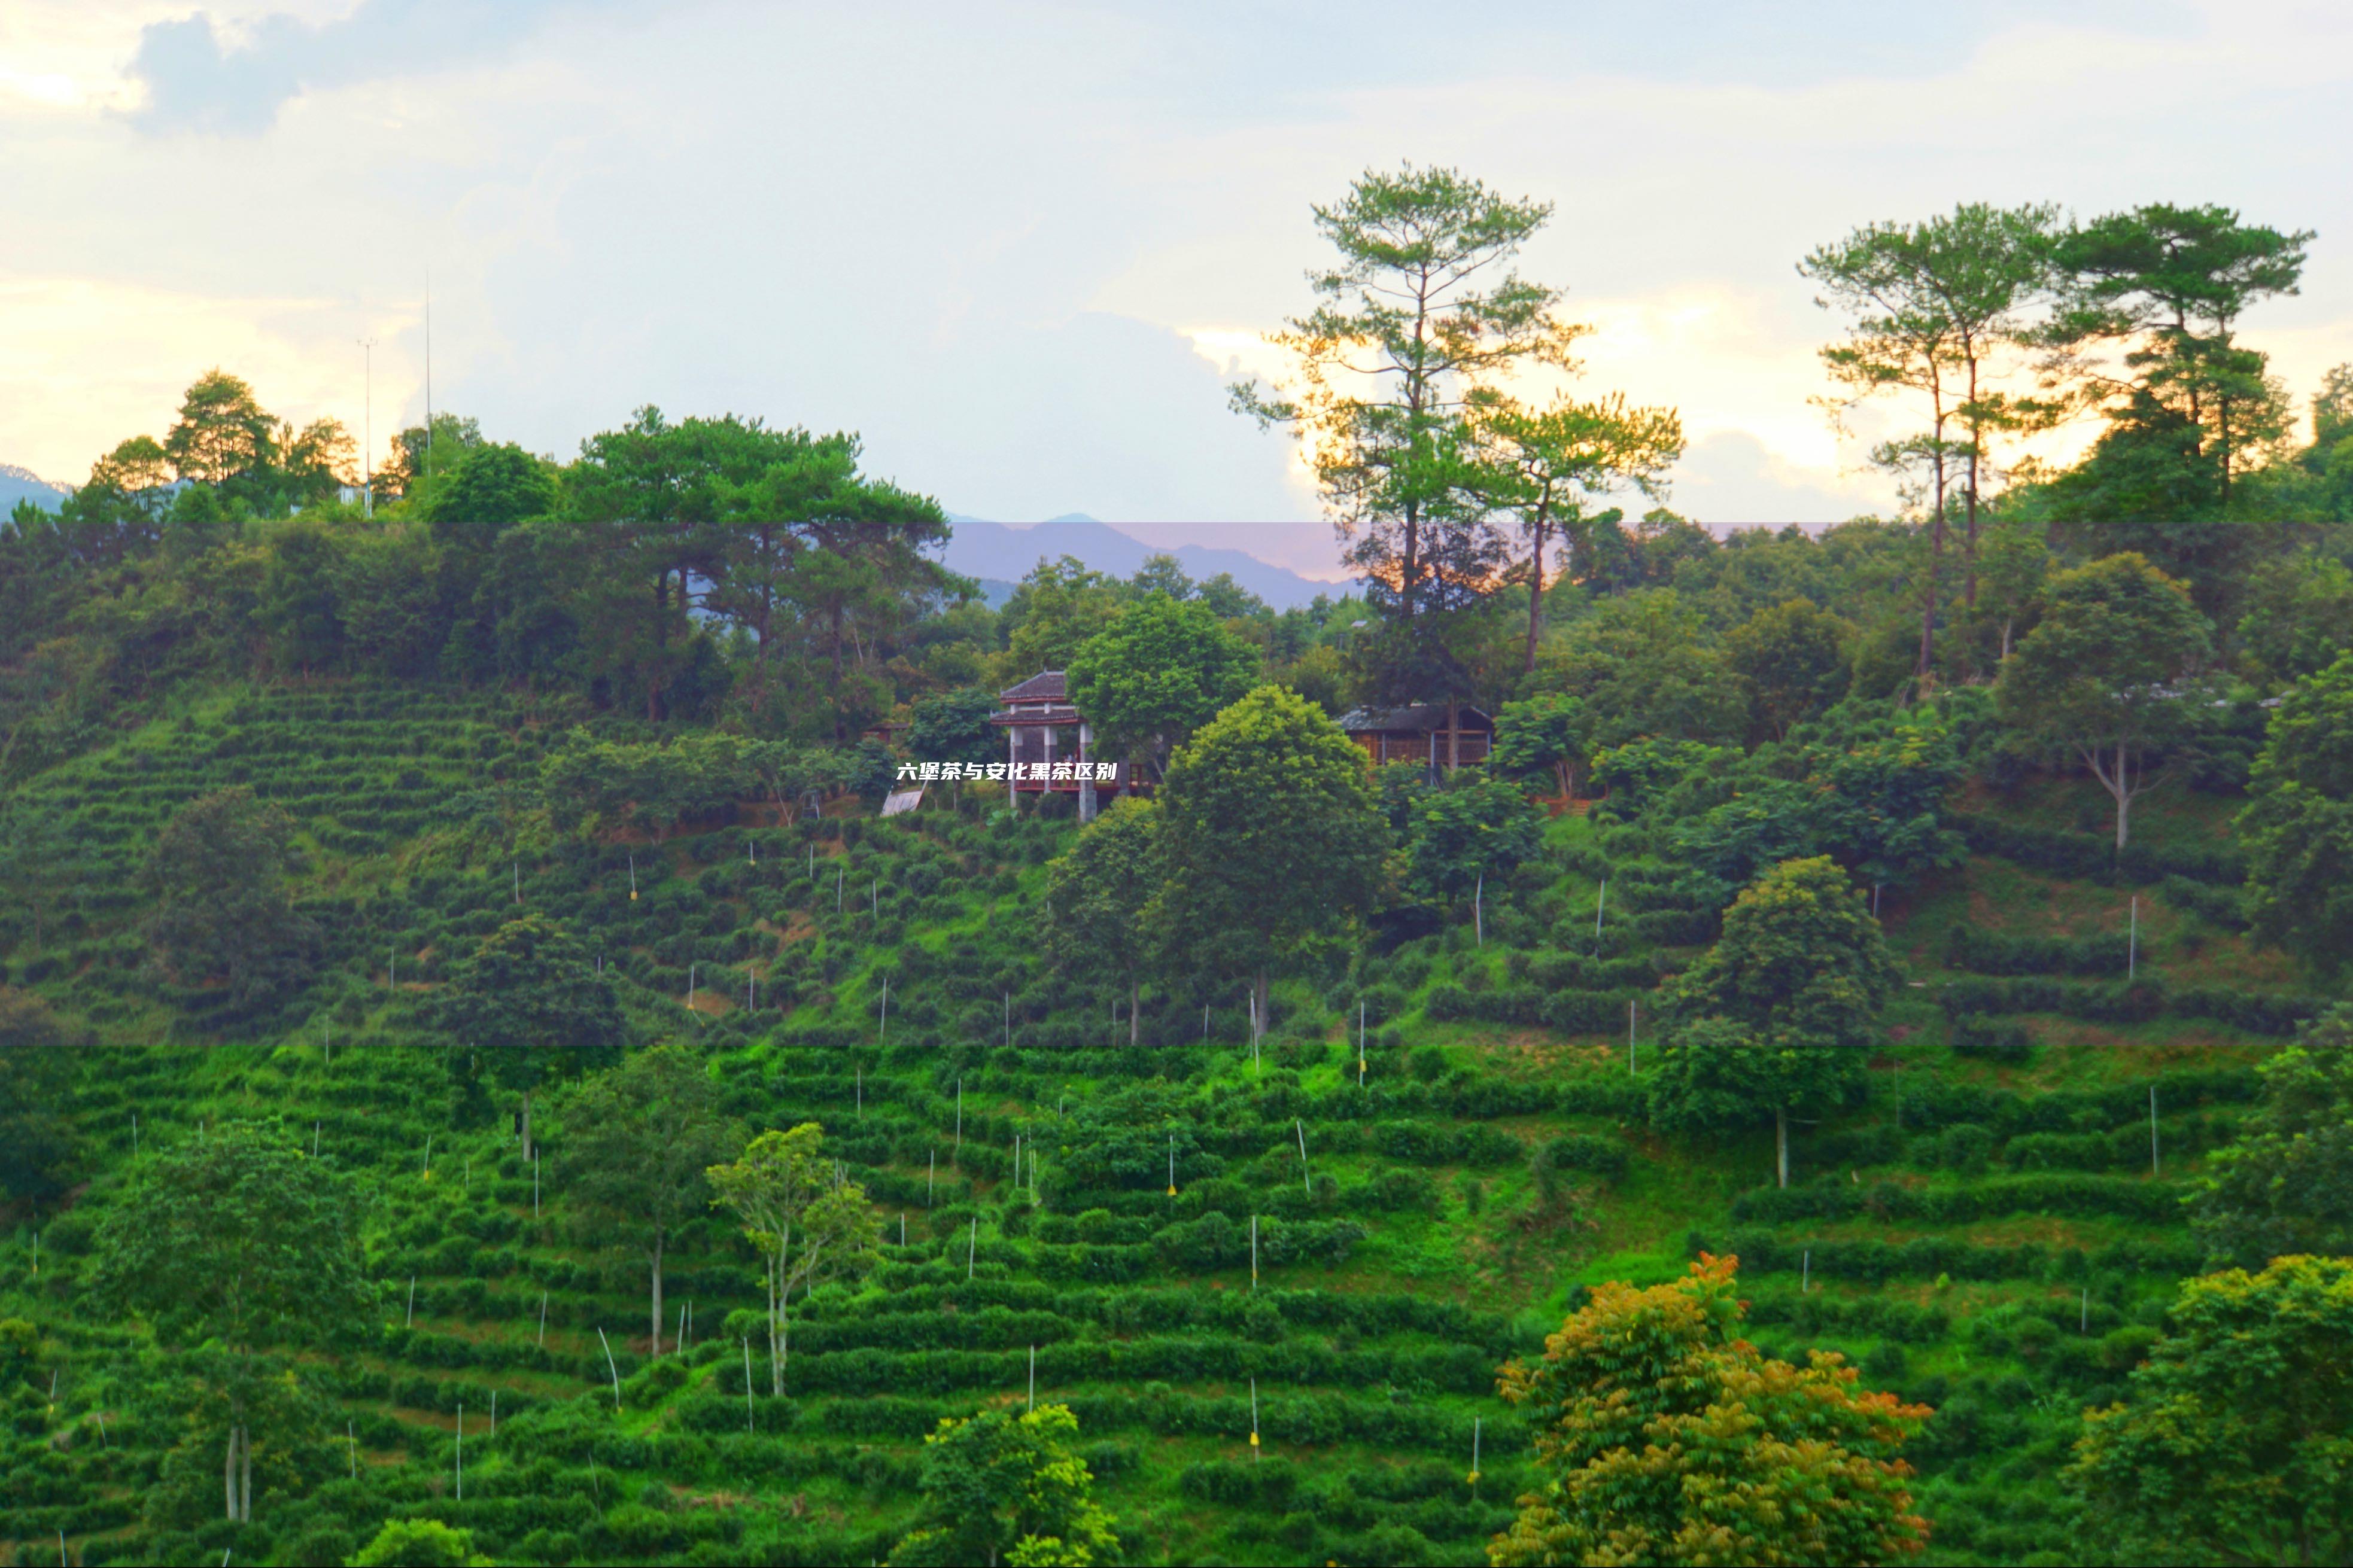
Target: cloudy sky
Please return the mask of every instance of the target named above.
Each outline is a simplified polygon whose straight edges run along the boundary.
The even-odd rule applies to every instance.
[[[1441,162],[1558,205],[1523,269],[1569,289],[1573,313],[1595,324],[1581,385],[1679,406],[1694,441],[1672,500],[1708,522],[1830,521],[1891,502],[1809,400],[1825,389],[1813,353],[1833,328],[1791,266],[1808,248],[1873,219],[1921,217],[1963,200],[2055,201],[2086,215],[2147,200],[2229,203],[2260,222],[2319,230],[2302,297],[2264,305],[2244,325],[2300,395],[2353,349],[2353,9],[2339,3],[1599,5],[829,5],[492,0],[232,0],[201,8],[131,0],[0,0],[0,459],[69,483],[124,435],[162,432],[185,384],[216,363],[246,376],[281,415],[363,422],[360,339],[374,337],[376,437],[424,407],[426,279],[431,275],[433,398],[500,437],[562,456],[640,404],[862,431],[873,468],[967,513],[1019,521],[1082,510],[1156,542],[1236,545],[1321,576],[1332,573],[1328,531],[1285,444],[1225,410],[1224,382],[1269,363],[1256,338],[1308,302],[1301,273],[1319,258],[1308,212],[1366,166]]]

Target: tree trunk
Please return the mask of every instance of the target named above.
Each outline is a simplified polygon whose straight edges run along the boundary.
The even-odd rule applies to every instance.
[[[1448,715],[1448,766],[1450,773],[1460,767],[1459,699],[1450,696],[1447,706]]]
[[[663,1315],[663,1250],[665,1238],[661,1232],[657,1231],[651,1253],[650,1282],[651,1293],[651,1354],[658,1357],[661,1352]]]
[[[224,1461],[225,1516],[228,1522],[237,1522],[238,1519],[237,1481],[237,1462],[238,1444],[238,1428],[233,1418],[227,1431]]]
[[[1540,508],[1538,517],[1533,525],[1534,545],[1531,561],[1531,605],[1526,636],[1525,669],[1530,674],[1535,670],[1542,620],[1542,603],[1545,585],[1544,561],[1547,532],[1546,521]]]
[[[240,1474],[238,1519],[240,1522],[251,1522],[251,1457],[249,1430],[240,1422],[237,1430]]]
[[[2119,856],[2127,844],[2129,812],[2132,792],[2126,770],[2126,756],[2125,747],[2120,743],[2116,749],[2116,783],[2112,790],[2117,805],[2115,841],[2116,849]]]
[[[1140,995],[1140,980],[1132,974],[1130,992],[1130,1020],[1129,1043],[1132,1047],[1138,1044],[1138,1014]]]
[[[1269,971],[1261,968],[1255,976],[1253,989],[1255,1005],[1254,1037],[1262,1037],[1271,1022],[1269,1013],[1271,999],[1271,975]]]
[[[783,1371],[778,1328],[781,1306],[777,1286],[781,1267],[781,1253],[771,1256],[767,1283],[769,1305],[766,1325],[772,1375],[772,1394],[781,1397],[783,1392]]]
[[[1787,1107],[1776,1107],[1777,1169],[1778,1185],[1785,1189],[1788,1184],[1788,1156]]]
[[[1933,679],[1933,641],[1942,552],[1945,539],[1945,521],[1942,512],[1942,488],[1940,478],[1938,512],[1932,525],[1930,563],[1926,584],[1917,675],[1921,695],[1926,695]]]
[[[530,1163],[533,1155],[533,1121],[532,1117],[533,1100],[531,1090],[527,1089],[523,1092],[522,1105],[522,1159],[526,1164]]]

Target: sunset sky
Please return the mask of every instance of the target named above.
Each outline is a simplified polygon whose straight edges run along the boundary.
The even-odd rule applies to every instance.
[[[376,440],[423,409],[425,279],[433,279],[433,399],[501,437],[563,457],[641,404],[862,431],[872,468],[966,513],[1018,521],[1079,510],[1167,542],[1231,544],[1320,576],[1333,571],[1329,533],[1284,443],[1226,411],[1223,383],[1269,363],[1257,336],[1309,302],[1302,271],[1320,259],[1308,213],[1367,165],[1443,163],[1559,206],[1523,269],[1568,288],[1571,314],[1596,324],[1580,387],[1679,406],[1694,440],[1672,504],[1709,522],[1832,521],[1892,501],[1809,400],[1827,389],[1813,353],[1833,330],[1792,263],[1861,222],[1924,216],[1963,200],[2057,201],[2084,215],[2147,200],[2232,204],[2255,222],[2319,230],[2302,296],[2261,306],[2243,325],[2300,399],[2353,349],[2353,9],[2337,3],[1704,5],[823,5],[417,0],[210,5],[1,0],[0,459],[72,483],[116,440],[166,426],[182,387],[216,363],[247,377],[278,413],[362,424],[361,338],[374,336]]]

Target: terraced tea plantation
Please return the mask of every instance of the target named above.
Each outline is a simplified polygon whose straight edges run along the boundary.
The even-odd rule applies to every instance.
[[[913,1520],[923,1434],[980,1408],[1066,1404],[1130,1562],[1476,1563],[1532,1480],[1525,1419],[1494,1394],[1498,1364],[1531,1353],[1598,1280],[1666,1281],[1703,1250],[1737,1254],[1755,1337],[1776,1355],[1841,1350],[1878,1386],[1937,1407],[1915,1452],[1935,1562],[2014,1562],[2063,1539],[2059,1469],[2078,1409],[2118,1395],[2179,1279],[2203,1264],[2180,1219],[2182,1184],[2233,1130],[2264,1055],[2326,1003],[2239,935],[2225,800],[2184,794],[2157,800],[2121,872],[2086,848],[2071,788],[2042,784],[1968,803],[1972,858],[1879,910],[1908,972],[1862,1106],[1793,1131],[1791,1184],[1776,1187],[1771,1131],[1670,1140],[1645,1120],[1646,1030],[1658,987],[1717,934],[1640,828],[1567,815],[1472,925],[1386,931],[1316,976],[1278,982],[1267,1033],[1253,1047],[1243,988],[1146,990],[1133,1021],[1124,987],[1074,981],[1039,953],[1045,866],[1077,833],[977,793],[883,822],[852,809],[783,826],[711,824],[655,846],[535,836],[511,804],[554,737],[504,699],[354,685],[218,696],[36,780],[69,837],[6,975],[90,1031],[71,1102],[93,1175],[63,1213],[17,1222],[0,1250],[0,1316],[33,1325],[11,1363],[1,1489],[14,1563],[343,1562],[392,1517],[461,1525],[497,1562],[871,1563]],[[753,1252],[723,1213],[694,1217],[667,1245],[661,1353],[653,1353],[646,1266],[581,1206],[559,1106],[534,1163],[472,1048],[430,1026],[449,967],[522,912],[562,921],[596,958],[638,1038],[691,1041],[744,1129],[823,1123],[826,1149],[872,1199],[884,1242],[874,1268],[796,1300],[777,1396]],[[220,1521],[220,1414],[185,1390],[137,1328],[88,1310],[90,1238],[138,1161],[259,1116],[362,1178],[374,1320],[316,1352],[255,1434],[252,1523]],[[185,800],[247,782],[296,818],[317,962],[300,988],[254,1000],[164,984],[147,971],[137,869],[161,823]]]

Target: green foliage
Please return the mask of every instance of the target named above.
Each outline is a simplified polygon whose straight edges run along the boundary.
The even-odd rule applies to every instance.
[[[1147,757],[1155,768],[1198,728],[1250,690],[1258,676],[1259,657],[1252,646],[1226,629],[1205,605],[1154,593],[1126,606],[1073,653],[1067,670],[1070,699],[1095,728],[1095,745],[1106,756]]]
[[[1791,725],[1821,713],[1845,695],[1849,679],[1849,648],[1856,634],[1852,624],[1802,599],[1763,609],[1725,636],[1727,663],[1746,685],[1758,712],[1776,739],[1787,735]]]
[[[540,915],[530,914],[501,923],[471,955],[457,963],[434,1003],[435,1022],[449,1037],[453,1070],[483,1060],[495,1082],[524,1098],[526,1153],[531,1150],[528,1109],[535,1090],[617,1061],[627,1030],[610,983],[596,972],[586,947],[563,926]]]
[[[1508,775],[1524,778],[1550,773],[1560,795],[1572,795],[1592,752],[1592,725],[1582,700],[1562,693],[1549,693],[1504,705],[1495,715],[1495,731],[1489,765]]]
[[[2257,1068],[2264,1087],[2256,1112],[2242,1124],[2238,1142],[2216,1152],[2199,1185],[2190,1224],[2213,1258],[2254,1268],[2272,1258],[2302,1254],[2337,1256],[2353,1255],[2353,1010],[2341,1007],[2307,1026],[2294,1044]]]
[[[1228,972],[1259,973],[1293,962],[1366,912],[1377,890],[1387,838],[1366,778],[1364,754],[1323,714],[1292,692],[1268,686],[1252,692],[1206,725],[1172,760],[1160,804],[1169,883],[1155,909],[1155,921]]]
[[[1002,761],[1004,747],[1000,734],[987,721],[997,709],[995,694],[982,689],[968,689],[930,695],[914,704],[906,740],[909,751],[917,760],[965,764]]]
[[[0,984],[0,1195],[37,1204],[54,1199],[63,1192],[73,1172],[79,1140],[66,1106],[67,1095],[85,1041],[75,1037],[38,995]]]
[[[1541,843],[1542,817],[1518,787],[1502,782],[1474,775],[1458,778],[1422,801],[1413,813],[1408,858],[1413,881],[1426,896],[1450,902],[1469,899],[1482,881],[1498,883],[1536,853]]]
[[[1130,993],[1129,1027],[1132,1043],[1140,1026],[1134,994],[1142,974],[1159,952],[1151,917],[1151,902],[1162,893],[1166,874],[1161,808],[1153,802],[1125,795],[1087,827],[1070,849],[1049,864],[1043,927],[1046,946],[1058,962],[1075,972],[1099,971],[1116,976]]]
[[[2190,739],[2203,724],[2202,691],[2195,679],[2211,649],[2208,623],[2191,604],[2189,589],[2137,555],[2127,552],[2059,574],[2049,582],[2047,613],[2005,664],[1996,691],[2003,718],[2044,747],[2078,755],[2116,802],[2116,843],[2119,851],[2127,844],[2131,802],[2152,784],[2152,753]]]
[[[1854,1387],[1857,1373],[1833,1353],[1812,1352],[1804,1369],[1767,1358],[1739,1334],[1745,1310],[1735,1295],[1734,1259],[1703,1257],[1683,1280],[1645,1290],[1609,1283],[1547,1340],[1541,1361],[1507,1363],[1499,1385],[1507,1402],[1532,1408],[1539,1488],[1523,1496],[1511,1530],[1490,1543],[1489,1560],[1499,1566],[1577,1562],[1839,1563],[1884,1561],[1922,1552],[1929,1531],[1905,1485],[1913,1470],[1899,1456],[1932,1412]]]
[[[1065,1564],[1077,1568],[1115,1561],[1120,1547],[1111,1518],[1092,1498],[1092,1478],[1085,1460],[1072,1451],[1080,1424],[1067,1406],[1049,1404],[1018,1415],[989,1409],[965,1420],[944,1419],[926,1441],[920,1483],[923,1499],[918,1529],[894,1547],[888,1560],[893,1565],[976,1563]]]
[[[353,1568],[485,1568],[493,1560],[474,1551],[472,1531],[452,1528],[436,1520],[387,1520],[371,1541],[346,1562]]]
[[[2089,1412],[2066,1480],[2084,1501],[2086,1545],[2109,1559],[2311,1563],[2340,1560],[2353,1545],[2353,1521],[2341,1484],[2353,1408],[2353,1259],[2288,1256],[2255,1275],[2235,1269],[2187,1281],[2146,1362],[2130,1374],[2127,1400]]]
[[[308,967],[318,933],[311,922],[295,913],[286,887],[294,825],[282,810],[258,798],[248,786],[237,785],[202,796],[181,808],[165,825],[141,871],[141,882],[156,902],[148,931],[161,962],[185,981],[221,979],[241,1002],[296,982]]]
[[[2353,656],[2347,656],[2291,689],[2272,716],[2265,744],[2250,776],[2250,803],[2239,818],[2239,833],[2248,847],[2249,913],[2259,934],[2295,952],[2323,971],[2337,971],[2353,950]]]
[[[1730,1125],[1796,1106],[1834,1106],[1860,1082],[1864,1051],[1875,1042],[1874,1017],[1901,975],[1878,928],[1843,873],[1825,857],[1788,861],[1761,876],[1725,912],[1723,937],[1669,990],[1669,1005],[1678,1023],[1650,1086],[1653,1115],[1668,1126]]]

